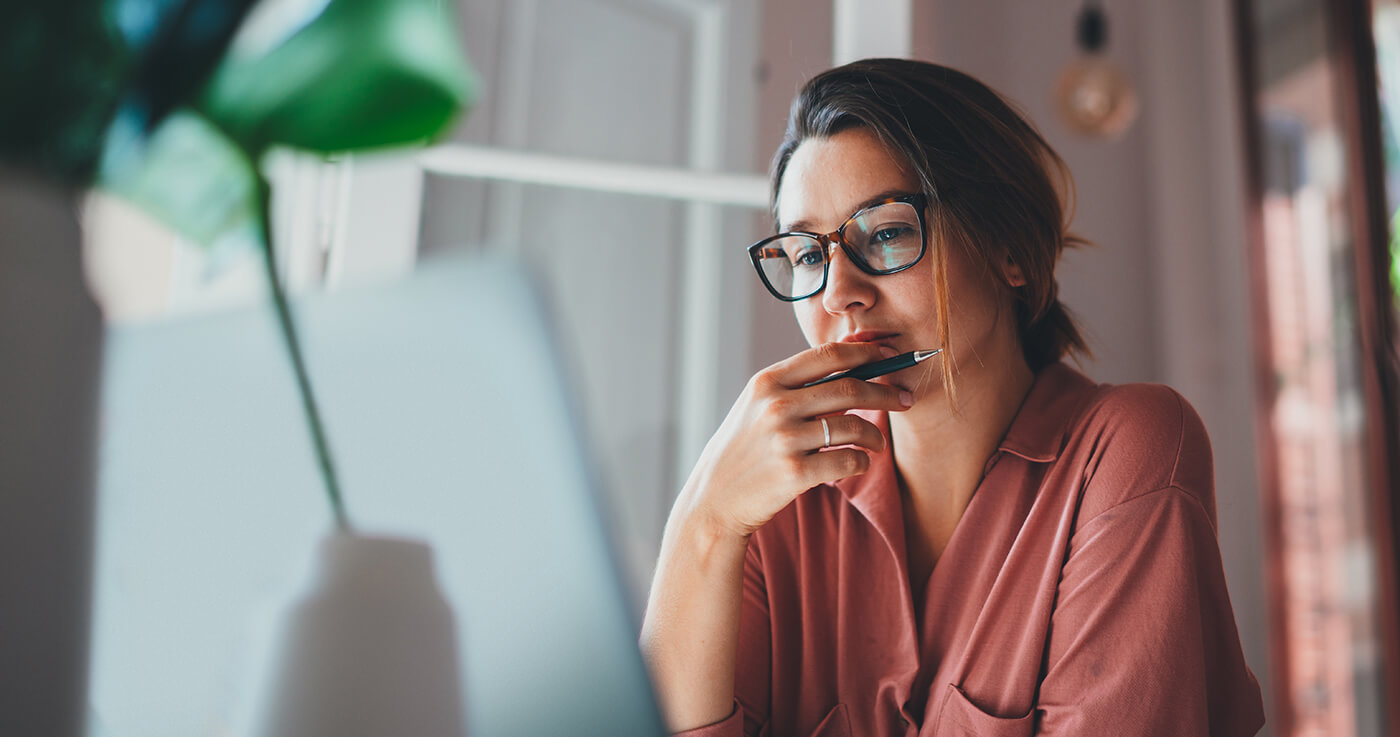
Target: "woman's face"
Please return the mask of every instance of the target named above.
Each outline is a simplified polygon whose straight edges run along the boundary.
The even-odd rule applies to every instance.
[[[940,348],[935,280],[936,248],[931,225],[927,254],[913,267],[890,275],[874,276],[862,272],[839,248],[832,250],[826,289],[810,298],[794,303],[795,314],[809,345],[840,341],[867,341],[885,344],[901,352]],[[779,231],[832,232],[867,204],[889,196],[921,192],[919,181],[899,154],[887,148],[872,132],[853,127],[828,138],[807,139],[793,152],[783,177],[777,203]],[[947,249],[951,351],[920,365],[885,377],[884,381],[920,394],[941,390],[941,373],[933,363],[952,354],[955,372],[995,361],[1022,360],[1007,290],[999,285],[1001,278],[980,259],[972,259],[960,246]]]

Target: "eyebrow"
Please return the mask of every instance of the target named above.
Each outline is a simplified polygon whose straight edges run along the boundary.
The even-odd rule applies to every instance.
[[[907,196],[913,193],[903,189],[890,189],[875,195],[863,201],[846,217],[842,219],[843,224],[857,213],[874,205],[895,197]],[[791,223],[779,225],[778,232],[780,233],[809,230],[811,226],[809,219],[800,219]]]

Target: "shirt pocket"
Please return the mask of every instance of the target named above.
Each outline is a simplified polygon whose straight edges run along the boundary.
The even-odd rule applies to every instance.
[[[949,684],[946,698],[933,733],[933,737],[1030,737],[1034,729],[1034,708],[1022,717],[1008,718],[998,717],[987,713],[970,701],[962,690],[953,684]]]

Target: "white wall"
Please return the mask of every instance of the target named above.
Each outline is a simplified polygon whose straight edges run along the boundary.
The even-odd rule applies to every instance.
[[[1089,140],[1071,135],[1053,116],[1051,91],[1062,66],[1074,57],[1073,34],[1077,3],[1018,3],[998,0],[970,3],[941,0],[932,5],[932,20],[920,31],[916,50],[927,58],[970,72],[1019,104],[1069,164],[1079,192],[1074,228],[1098,246],[1094,249],[1068,252],[1058,271],[1063,299],[1083,322],[1096,360],[1085,367],[1099,381],[1119,382],[1161,380],[1154,297],[1163,286],[1152,278],[1152,234],[1145,174],[1147,158],[1146,125],[1135,125],[1120,139],[1112,141]],[[1143,79],[1134,10],[1114,3],[1110,7],[1110,47],[1115,59],[1133,79]]]

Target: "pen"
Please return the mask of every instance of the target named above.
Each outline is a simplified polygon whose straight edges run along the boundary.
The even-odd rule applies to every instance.
[[[872,379],[881,376],[913,366],[929,358],[942,352],[942,348],[933,350],[913,351],[870,363],[811,382],[804,385],[805,388],[844,378],[854,378],[864,380]]]

